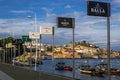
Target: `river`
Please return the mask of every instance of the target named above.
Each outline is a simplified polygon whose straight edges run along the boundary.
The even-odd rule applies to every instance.
[[[75,78],[76,78],[84,80],[107,80],[107,75],[103,77],[87,76],[89,75],[80,74],[80,72],[78,70],[78,65],[84,61],[87,60],[89,61],[89,64],[93,66],[101,61],[101,59],[75,59]],[[37,65],[37,70],[40,71],[42,71],[52,73],[52,60],[43,60],[43,64],[38,66]],[[120,69],[120,59],[111,59],[110,62],[111,67],[115,68]],[[72,71],[61,71],[55,70],[54,73],[57,74],[67,76],[72,77]],[[54,61],[55,64],[60,61],[63,60],[64,61],[66,65],[68,65],[72,66],[72,59],[55,59],[55,63]],[[120,80],[120,76],[111,76],[111,80]],[[34,69],[34,67],[31,68]]]

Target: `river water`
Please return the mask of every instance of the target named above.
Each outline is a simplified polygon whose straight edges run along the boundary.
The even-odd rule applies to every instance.
[[[89,75],[80,74],[80,71],[79,73],[78,69],[79,64],[83,63],[85,60],[89,61],[89,63],[92,67],[93,66],[98,63],[101,63],[99,62],[103,59],[75,59],[75,78],[81,79],[84,80],[108,80],[107,77],[107,75],[106,75],[102,77],[88,76]],[[37,65],[37,70],[40,71],[49,72],[47,73],[52,73],[52,60],[43,60],[43,64],[38,66]],[[111,67],[115,68],[120,69],[120,59],[111,59],[110,62]],[[57,74],[67,76],[72,77],[72,73],[73,75],[72,71],[61,71],[55,70],[54,73]],[[55,59],[55,63],[54,61],[55,64],[60,61],[61,61],[61,60],[65,62],[66,65],[72,66],[72,59]],[[111,76],[111,80],[120,80],[120,76]],[[33,67],[32,67],[33,69],[35,68]]]

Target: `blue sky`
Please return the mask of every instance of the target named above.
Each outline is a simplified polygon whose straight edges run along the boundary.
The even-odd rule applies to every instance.
[[[34,16],[36,12],[37,18],[37,28],[39,32],[39,26],[54,26],[55,28],[55,44],[63,44],[72,41],[72,30],[70,29],[65,29],[57,28],[56,23],[56,17],[70,17],[75,18],[75,40],[78,41],[86,40],[86,41],[95,43],[95,44],[103,46],[106,46],[107,38],[107,22],[105,17],[101,17],[87,16],[86,0],[0,0],[0,38],[4,38],[9,36],[13,34],[14,33],[13,37],[19,38],[23,35],[28,35],[30,31],[34,31],[35,30],[34,21]],[[119,35],[120,29],[120,0],[91,0],[93,1],[97,1],[110,2],[111,6],[111,18],[110,16],[111,24],[111,42],[112,46],[115,46],[120,47],[120,39]],[[51,36],[46,35],[48,36],[47,37],[45,36],[43,41],[50,42]],[[33,18],[27,18],[27,16],[33,16]]]

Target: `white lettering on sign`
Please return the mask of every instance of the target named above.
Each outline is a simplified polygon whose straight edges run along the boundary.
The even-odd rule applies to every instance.
[[[62,25],[69,25],[69,22],[61,22]]]
[[[105,10],[101,7],[100,6],[98,2],[96,6],[97,7],[91,8],[91,12],[94,12],[100,14],[105,14]]]

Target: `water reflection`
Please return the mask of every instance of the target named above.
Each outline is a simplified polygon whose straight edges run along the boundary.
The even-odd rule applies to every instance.
[[[79,64],[83,62],[85,60],[83,59],[76,59],[75,62],[75,78],[81,79],[84,80],[107,80],[107,75],[104,75],[104,77],[98,77],[92,76],[81,74],[80,73],[78,70],[78,68]],[[43,65],[41,65],[37,66],[37,70],[40,71],[42,71],[52,73],[52,61],[50,60],[43,60]],[[120,69],[120,59],[111,59],[111,67],[117,68]],[[72,71],[61,71],[55,70],[55,74],[57,74],[67,76],[72,77]],[[90,62],[88,63],[91,64],[93,66],[101,61],[101,59],[86,59]],[[62,59],[67,65],[71,65],[72,67],[72,59]],[[120,80],[120,76],[111,76],[111,80]],[[56,59],[55,62],[55,64],[60,61],[60,59]]]

